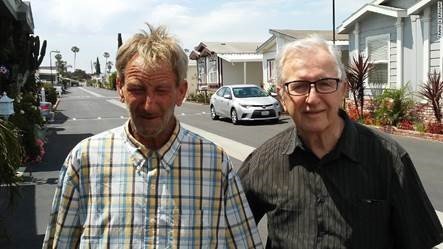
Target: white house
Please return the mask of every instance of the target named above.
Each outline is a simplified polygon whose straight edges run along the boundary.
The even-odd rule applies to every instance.
[[[215,89],[223,85],[236,84],[251,84],[262,85],[262,55],[256,52],[256,50],[260,43],[248,42],[202,42],[191,52],[189,59],[197,61],[197,81],[200,88]]]
[[[399,88],[407,82],[413,91],[417,90],[419,85],[426,81],[429,72],[442,71],[442,50],[443,42],[441,42],[442,22],[442,1],[432,0],[375,0],[364,5],[345,20],[338,28],[339,34],[349,34],[350,45],[350,56],[354,56],[358,53],[364,53],[374,65],[374,70],[369,74],[368,85],[381,85],[386,88]]]
[[[259,53],[263,54],[262,66],[263,68],[263,76],[264,88],[267,89],[271,87],[275,84],[275,71],[274,67],[276,55],[281,51],[286,44],[295,40],[298,39],[304,38],[312,34],[316,34],[322,37],[327,40],[331,43],[333,42],[333,35],[331,31],[319,30],[292,30],[286,29],[282,30],[278,29],[270,29],[269,32],[272,36],[259,46],[256,51]],[[336,35],[335,45],[342,51],[342,58],[343,62],[347,64],[348,52],[348,35]]]

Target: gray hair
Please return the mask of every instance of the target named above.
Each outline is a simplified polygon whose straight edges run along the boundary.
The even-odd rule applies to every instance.
[[[116,65],[117,75],[124,83],[125,72],[126,66],[135,55],[140,56],[144,62],[144,66],[148,69],[154,69],[159,66],[159,63],[164,62],[168,63],[172,68],[177,77],[177,84],[187,77],[188,59],[182,47],[179,45],[177,40],[168,34],[164,26],[160,26],[156,28],[148,23],[146,23],[149,29],[149,33],[145,31],[136,34],[118,49],[116,60]]]
[[[337,73],[339,80],[346,80],[346,75],[345,71],[344,66],[341,60],[341,53],[334,45],[328,44],[326,40],[317,35],[313,34],[306,38],[300,39],[287,44],[283,49],[277,56],[276,61],[276,68],[277,84],[281,84],[284,83],[282,77],[282,71],[285,64],[288,60],[291,60],[294,53],[300,53],[308,51],[314,49],[324,49],[329,52],[329,53],[336,62]]]

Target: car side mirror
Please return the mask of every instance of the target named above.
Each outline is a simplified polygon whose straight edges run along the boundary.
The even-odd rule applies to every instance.
[[[232,96],[228,94],[225,94],[223,97],[226,99],[232,99]]]
[[[276,97],[278,95],[276,94],[278,93],[272,92],[269,94],[273,97]]]

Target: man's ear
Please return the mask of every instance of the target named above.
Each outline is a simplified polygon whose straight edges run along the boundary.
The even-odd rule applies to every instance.
[[[285,99],[284,93],[284,89],[283,85],[277,84],[276,87],[276,91],[278,99],[280,102],[282,106],[284,111],[287,111]]]
[[[184,80],[180,82],[178,86],[178,91],[176,104],[177,106],[181,106],[184,102],[186,97],[186,95],[188,88],[188,84],[186,80]]]
[[[122,91],[123,83],[120,77],[117,77],[116,80],[116,88],[121,101],[124,102],[123,89]]]

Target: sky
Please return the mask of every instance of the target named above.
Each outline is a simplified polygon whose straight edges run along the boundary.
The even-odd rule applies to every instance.
[[[229,1],[179,0],[130,0],[126,1],[118,0],[30,0],[34,22],[34,34],[39,36],[41,41],[47,40],[47,51],[42,66],[49,66],[50,51],[60,51],[62,58],[71,66],[68,70],[74,70],[74,53],[70,50],[75,45],[81,50],[77,53],[75,67],[91,74],[91,64],[98,57],[102,66],[102,73],[105,62],[104,51],[110,54],[109,60],[115,64],[115,58],[117,50],[117,34],[122,33],[123,42],[128,39],[134,34],[146,29],[146,22],[156,26],[165,25],[170,33],[174,35],[180,42],[183,48],[191,50],[202,41],[215,42],[265,42],[270,36],[268,29],[332,30],[332,0],[235,0]],[[337,26],[366,3],[370,0],[335,0],[335,21]],[[52,52],[52,62],[56,61]]]

